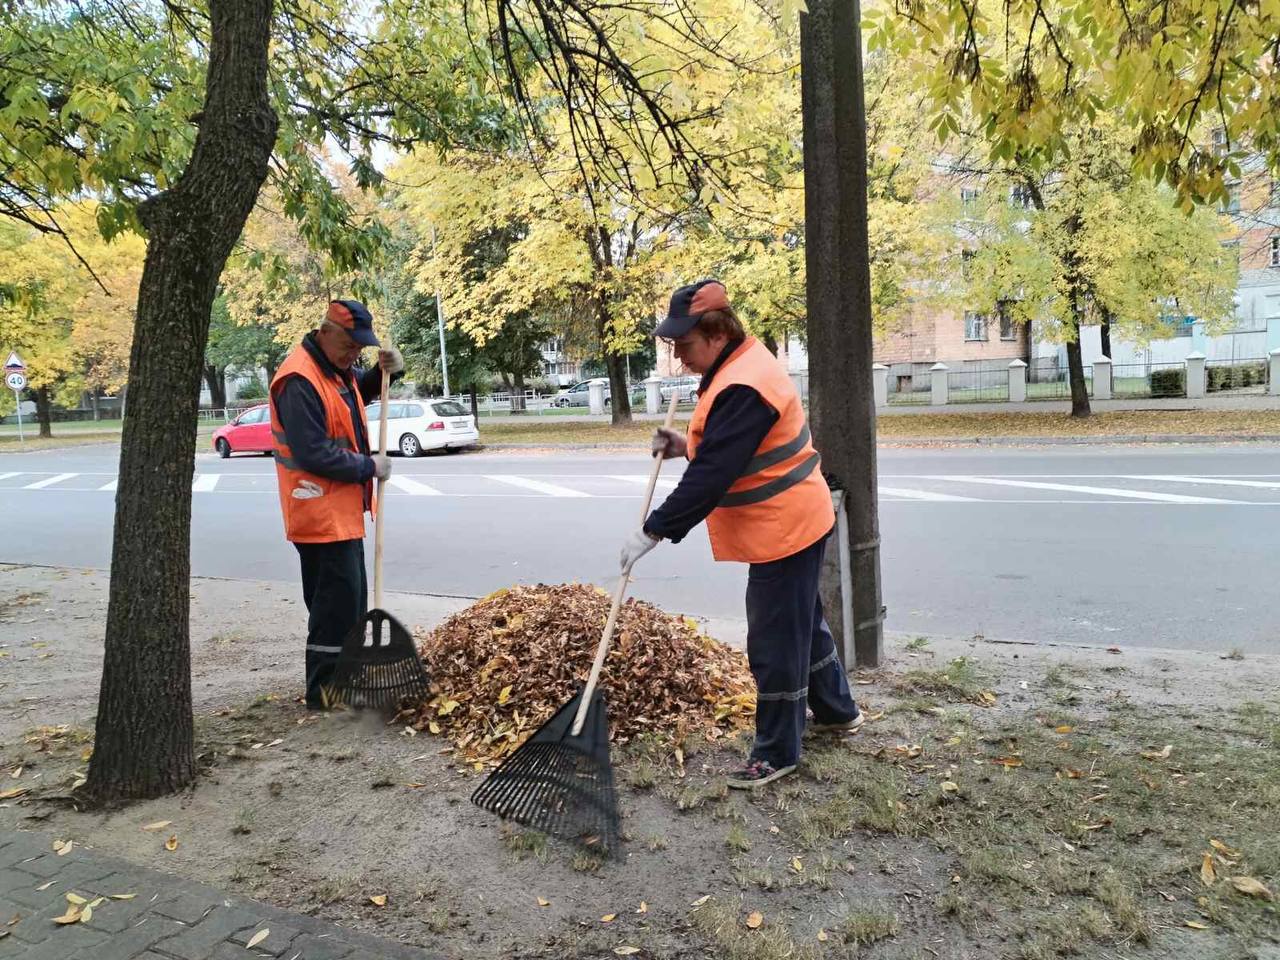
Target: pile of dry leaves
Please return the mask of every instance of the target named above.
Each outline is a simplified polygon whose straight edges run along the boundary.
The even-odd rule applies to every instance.
[[[450,618],[429,634],[418,633],[421,654],[432,685],[432,699],[415,710],[409,722],[417,728],[450,737],[460,758],[476,766],[497,762],[513,751],[575,693],[587,676],[611,603],[611,597],[596,587],[575,584],[513,588],[499,591]],[[619,743],[646,732],[675,739],[697,734],[713,739],[748,722],[755,711],[754,685],[744,656],[699,633],[692,621],[667,614],[647,603],[628,599],[623,607],[600,681],[607,698],[612,739]]]

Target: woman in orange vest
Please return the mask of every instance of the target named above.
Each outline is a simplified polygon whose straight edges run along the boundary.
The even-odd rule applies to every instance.
[[[775,357],[757,340],[747,337],[718,280],[704,280],[677,290],[656,335],[673,343],[675,357],[702,379],[687,436],[659,428],[652,443],[655,456],[687,456],[690,462],[677,487],[626,542],[620,559],[624,569],[664,539],[677,542],[705,518],[715,560],[750,563],[746,600],[748,660],[757,686],[756,736],[747,766],[728,775],[729,787],[752,790],[793,772],[799,760],[808,704],[813,713],[813,731],[850,733],[863,723],[826,622],[818,592],[825,541],[835,522],[830,493],[822,475],[799,395]]]
[[[299,552],[305,605],[309,614],[305,672],[307,709],[324,709],[324,689],[330,682],[346,635],[367,612],[367,589],[363,543],[366,511],[374,509],[372,478],[390,476],[390,462],[384,452],[372,456],[364,405],[379,395],[382,377],[397,374],[405,367],[399,351],[392,347],[379,350],[379,365],[362,372],[352,368],[365,347],[379,347],[368,308],[356,300],[331,301],[321,326],[306,336],[278,369],[270,386],[270,411],[278,485],[286,537]]]

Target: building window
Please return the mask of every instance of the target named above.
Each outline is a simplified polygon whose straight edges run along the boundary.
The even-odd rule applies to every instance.
[[[1280,236],[1274,236],[1270,238],[1270,266],[1275,267],[1280,267]]]
[[[1034,206],[1033,196],[1030,188],[1021,184],[1013,186],[1010,192],[1010,203],[1014,206],[1023,209],[1030,209]]]
[[[961,270],[963,279],[967,280],[971,279],[972,267],[972,262],[977,253],[972,250],[962,250],[961,255]]]
[[[966,187],[960,189],[960,197],[963,204],[967,206],[974,204],[978,199],[980,191],[976,188],[970,188]]]
[[[965,341],[984,341],[988,340],[986,318],[983,314],[973,311],[965,311]]]
[[[1017,330],[1014,322],[1007,308],[1002,303],[999,308],[1000,334],[1001,341],[1017,341]]]
[[[1227,192],[1227,196],[1220,201],[1220,212],[1227,214],[1238,214],[1240,211],[1240,188],[1239,184],[1229,184],[1226,186]]]

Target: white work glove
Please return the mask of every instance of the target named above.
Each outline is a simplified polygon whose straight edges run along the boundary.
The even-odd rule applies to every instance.
[[[386,481],[389,477],[391,473],[391,462],[389,457],[384,454],[375,454],[370,455],[375,467],[375,475],[379,480]]]
[[[638,529],[628,537],[623,546],[620,555],[620,569],[625,572],[629,570],[638,560],[657,545],[662,539],[652,537],[642,529]]]
[[[662,426],[656,430],[652,440],[652,452],[654,456],[660,455],[665,459],[687,456],[687,441],[685,436],[679,432]]]
[[[379,349],[379,366],[389,376],[404,370],[405,364],[401,352],[392,346]]]

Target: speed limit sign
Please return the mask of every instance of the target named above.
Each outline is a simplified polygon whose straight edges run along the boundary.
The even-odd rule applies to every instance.
[[[19,391],[25,388],[27,383],[26,376],[22,373],[13,372],[6,375],[6,384],[11,390]]]

